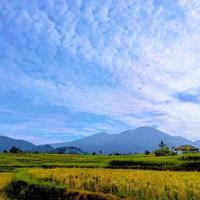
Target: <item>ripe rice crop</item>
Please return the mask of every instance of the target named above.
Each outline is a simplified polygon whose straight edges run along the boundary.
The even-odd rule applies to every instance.
[[[0,173],[0,200],[4,200],[7,199],[3,196],[2,191],[3,193],[3,188],[8,184],[11,179],[11,175],[12,177],[11,173]]]
[[[183,172],[161,171],[132,170],[116,169],[95,169],[73,168],[61,169],[55,168],[57,169],[29,169],[29,175],[38,179],[46,181],[53,181],[57,183],[65,184],[67,188],[73,189],[84,190],[99,192],[110,193],[115,194],[122,197],[128,197],[131,199],[141,200],[142,199],[148,200],[153,199],[161,200],[165,199],[178,200],[200,200],[200,172]]]

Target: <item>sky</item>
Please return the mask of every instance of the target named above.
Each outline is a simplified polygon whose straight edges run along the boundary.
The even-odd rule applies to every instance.
[[[6,136],[28,140],[37,144],[42,144],[73,140],[104,131],[111,133],[118,133],[127,129],[132,129],[142,126],[154,127],[171,135],[179,135],[193,140],[200,139],[200,0],[84,0],[0,0],[0,134]]]

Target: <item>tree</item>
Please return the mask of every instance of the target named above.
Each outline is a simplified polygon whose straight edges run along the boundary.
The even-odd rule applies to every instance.
[[[162,140],[159,145],[160,148],[162,149],[167,146]]]
[[[8,151],[7,150],[3,150],[3,153],[7,153]]]
[[[21,153],[22,152],[21,149],[18,148],[14,146],[10,149],[10,153]]]
[[[122,154],[119,152],[114,152],[113,155],[120,156]]]
[[[162,141],[161,141],[159,145],[159,149],[156,149],[154,152],[156,156],[161,156],[174,155],[174,152],[170,150],[168,146]]]
[[[144,153],[145,155],[149,155],[151,152],[147,150],[145,150]]]
[[[186,147],[186,153],[190,153],[190,146],[188,144]]]

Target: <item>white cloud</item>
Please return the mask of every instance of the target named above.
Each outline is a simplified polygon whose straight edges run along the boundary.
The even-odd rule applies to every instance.
[[[43,4],[36,3],[32,12],[28,5],[22,5],[20,10],[10,14],[6,21],[9,26],[3,28],[10,33],[10,38],[4,37],[8,47],[5,53],[10,60],[11,64],[6,70],[0,70],[4,74],[9,75],[9,81],[2,80],[7,84],[4,88],[20,89],[20,94],[26,96],[36,104],[47,104],[65,107],[77,112],[86,112],[98,115],[102,115],[117,121],[134,127],[142,125],[156,125],[163,130],[171,133],[194,138],[200,138],[198,131],[200,127],[198,123],[200,116],[200,105],[194,102],[182,102],[175,98],[175,94],[181,92],[198,94],[200,86],[199,78],[200,74],[199,59],[199,43],[200,25],[199,18],[200,4],[196,1],[173,1],[167,5],[161,2],[158,6],[153,0],[146,1],[92,1],[88,2],[78,1],[73,5],[69,2],[60,0],[58,4],[53,1]],[[28,60],[37,64],[29,68],[21,61]],[[161,112],[163,116],[146,115],[145,112]],[[115,84],[104,83],[102,78],[105,72],[109,74],[106,80]],[[19,76],[15,77],[15,72],[10,71],[14,65]],[[97,81],[99,84],[91,84],[88,80]],[[15,36],[15,27],[19,33]],[[70,59],[77,62],[70,63]],[[10,6],[10,10],[15,9]],[[32,73],[27,73],[28,69]],[[18,52],[22,49],[22,53]]]

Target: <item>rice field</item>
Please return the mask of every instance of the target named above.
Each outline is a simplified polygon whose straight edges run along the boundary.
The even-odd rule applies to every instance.
[[[6,199],[3,194],[3,188],[10,182],[12,175],[11,173],[0,173],[0,200],[6,200]]]
[[[50,167],[51,168],[56,167],[56,168],[60,167],[64,167],[95,168],[123,168],[157,170],[171,170],[194,171],[200,171],[200,153],[194,154],[169,156],[157,157],[153,154],[149,155],[140,154],[134,155],[108,156],[110,155],[84,155],[50,154],[40,154],[22,153],[18,154],[4,153],[0,153],[0,171],[9,172],[14,171],[19,168],[29,168],[36,167],[40,168],[44,167],[46,168]]]
[[[69,189],[85,190],[89,191],[98,192],[109,193],[117,195],[120,197],[128,197],[129,199],[140,200],[144,199],[145,200],[155,199],[160,200],[200,200],[200,172],[183,172],[161,171],[134,170],[116,169],[104,169],[72,168],[56,168],[54,169],[31,169],[28,171],[29,176],[45,181],[50,181],[63,184]]]
[[[60,184],[63,188],[80,191],[88,191],[100,193],[108,193],[134,200],[157,200],[200,200],[200,172],[193,172],[196,170],[200,171],[200,154],[168,156],[166,157],[156,157],[153,155],[142,155],[144,154],[134,155],[111,156],[105,155],[77,155],[43,154],[31,154],[27,153],[15,154],[0,154],[0,170],[5,172],[0,174],[0,200],[6,200],[2,196],[2,189],[9,181],[12,175],[13,174],[14,178],[20,180],[24,180],[31,183],[37,184],[39,179],[40,179],[39,183],[46,185],[51,184],[56,186]],[[181,171],[161,171],[159,170],[183,170]],[[5,173],[11,171],[14,173]]]

